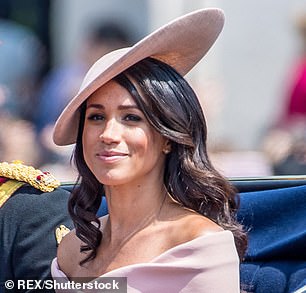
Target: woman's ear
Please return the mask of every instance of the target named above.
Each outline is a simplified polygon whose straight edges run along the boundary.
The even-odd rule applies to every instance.
[[[170,140],[167,139],[165,142],[163,150],[164,155],[165,154],[169,154],[171,151],[171,144]]]

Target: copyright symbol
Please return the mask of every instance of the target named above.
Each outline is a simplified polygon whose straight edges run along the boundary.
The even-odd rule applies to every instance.
[[[14,281],[10,280],[7,280],[5,283],[5,288],[8,289],[13,289],[14,287]]]

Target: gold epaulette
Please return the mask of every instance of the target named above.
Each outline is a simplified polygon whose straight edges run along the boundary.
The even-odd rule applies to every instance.
[[[51,192],[60,185],[60,182],[52,175],[48,172],[43,172],[30,166],[23,165],[21,161],[14,161],[13,163],[9,163],[5,162],[0,163],[0,176],[11,179],[27,183],[40,190],[44,192]]]
[[[7,180],[7,181],[1,184],[0,187],[0,209],[3,205],[18,188],[19,188],[26,183],[14,180]]]

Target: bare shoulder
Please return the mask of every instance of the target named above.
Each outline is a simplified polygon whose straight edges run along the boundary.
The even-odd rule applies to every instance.
[[[188,236],[192,239],[197,237],[214,233],[217,233],[223,231],[223,228],[208,218],[199,214],[194,213],[190,213],[183,218],[182,224],[184,228],[188,231]]]
[[[76,256],[80,254],[80,248],[81,242],[78,238],[75,233],[75,230],[72,230],[63,238],[58,248],[57,253],[57,259],[59,267],[68,277],[70,275],[77,262],[79,261],[77,256],[76,258]]]
[[[195,239],[201,236],[212,234],[224,231],[224,229],[216,223],[210,219],[190,209],[184,207],[173,201],[169,203],[167,211],[165,215],[164,222],[166,226],[165,230],[166,232],[168,241],[172,247]]]

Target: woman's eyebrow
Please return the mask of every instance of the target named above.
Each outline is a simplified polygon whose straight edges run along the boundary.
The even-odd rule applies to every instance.
[[[118,108],[119,110],[134,109],[138,109],[139,110],[138,106],[136,105],[119,105]]]
[[[120,110],[137,109],[139,110],[139,107],[136,105],[119,105],[118,108]],[[93,108],[97,109],[101,109],[103,110],[105,109],[104,105],[100,104],[89,104],[86,109]]]
[[[91,104],[87,105],[86,109],[92,108],[101,109],[105,109],[105,107],[101,104]]]

